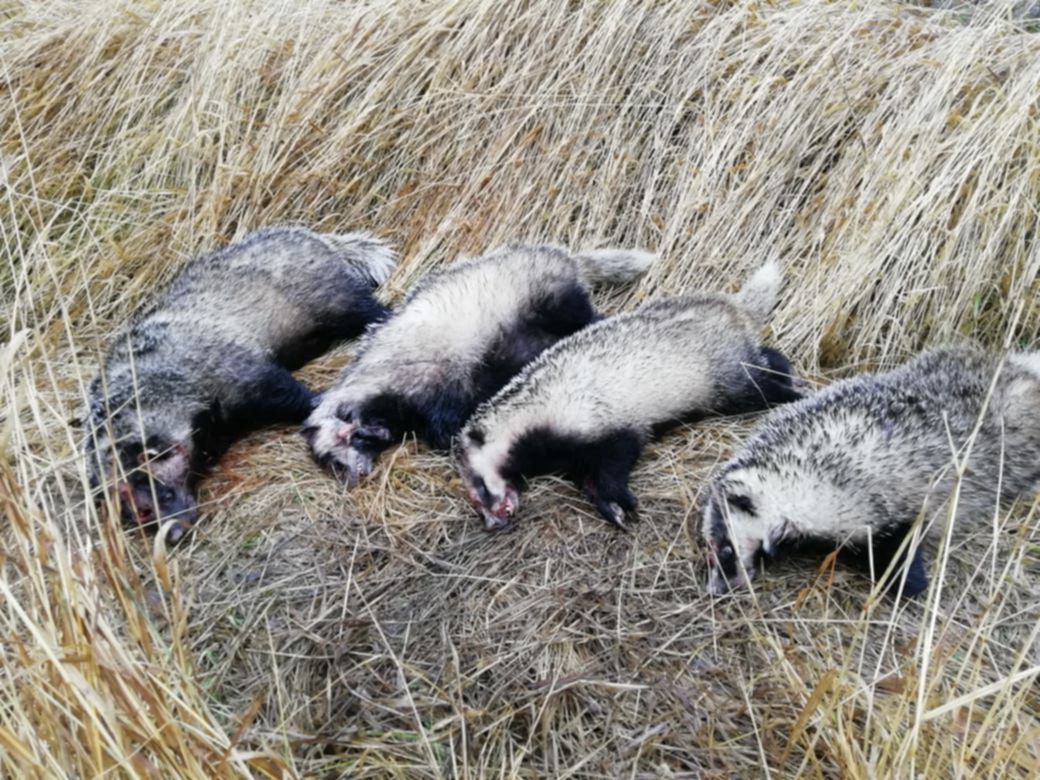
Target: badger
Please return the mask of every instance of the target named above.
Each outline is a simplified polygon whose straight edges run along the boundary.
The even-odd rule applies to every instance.
[[[505,528],[518,508],[521,477],[560,471],[576,482],[608,522],[625,528],[626,520],[635,519],[636,501],[627,483],[644,444],[670,426],[709,415],[750,412],[799,398],[788,361],[781,353],[760,344],[759,333],[776,302],[782,278],[776,265],[771,263],[759,269],[736,295],[702,293],[659,300],[600,322],[560,342],[542,354],[472,416],[455,440],[454,452],[469,499],[483,517],[487,531]]]
[[[954,496],[957,518],[991,516],[1000,504],[1038,487],[1040,465],[1040,353],[1013,354],[1003,361],[972,347],[952,347],[925,353],[892,371],[842,380],[799,402],[770,413],[740,453],[722,467],[710,483],[701,521],[711,568],[709,590],[717,595],[747,584],[756,573],[760,557],[773,557],[797,544],[816,543],[852,550],[880,576],[889,570],[888,592],[916,595],[929,584],[915,521],[941,526],[952,507],[947,501]]]
[[[442,272],[428,276],[412,290],[394,316],[364,337],[356,359],[346,370],[336,386],[326,392],[302,429],[317,462],[351,486],[371,471],[380,453],[407,433],[414,432],[436,449],[448,449],[452,438],[479,403],[496,392],[529,361],[558,340],[588,325],[598,316],[588,296],[590,284],[629,282],[648,269],[655,256],[638,250],[606,249],[573,254],[559,247],[547,245],[514,245],[501,248],[479,258],[462,261]]]
[[[197,481],[238,434],[269,423],[298,424],[313,410],[315,395],[289,373],[326,350],[333,341],[359,335],[369,325],[386,317],[387,309],[374,298],[373,289],[387,279],[395,265],[395,253],[383,242],[364,233],[318,234],[300,226],[262,228],[227,248],[189,262],[151,306],[141,309],[113,341],[89,394],[85,450],[92,489],[99,503],[115,497],[124,523],[154,528],[159,521],[173,520],[166,538],[177,542],[197,519]]]

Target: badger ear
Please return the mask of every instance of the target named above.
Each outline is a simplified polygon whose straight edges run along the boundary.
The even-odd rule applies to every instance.
[[[763,545],[763,550],[765,554],[771,557],[775,555],[780,545],[795,538],[796,534],[796,530],[789,520],[785,519],[779,526],[774,527],[769,531],[768,536]]]
[[[187,445],[183,442],[177,442],[169,446],[164,446],[156,444],[147,445],[138,456],[138,463],[143,465],[148,462],[157,463],[163,462],[175,457],[183,457],[187,455],[188,449]]]
[[[130,470],[144,461],[146,448],[140,441],[134,440],[123,440],[115,443],[115,450],[121,467]]]
[[[466,435],[470,443],[480,446],[484,445],[486,440],[484,431],[478,427],[473,427],[467,431]]]

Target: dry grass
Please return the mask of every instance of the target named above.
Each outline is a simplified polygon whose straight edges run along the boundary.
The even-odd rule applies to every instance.
[[[815,575],[808,559],[774,569],[753,594],[710,600],[694,518],[703,479],[749,430],[751,419],[685,428],[652,449],[635,476],[645,520],[631,537],[608,530],[569,485],[537,480],[515,534],[486,536],[465,505],[448,459],[411,444],[393,455],[370,482],[349,496],[313,468],[292,431],[260,432],[231,451],[203,492],[211,513],[189,544],[169,554],[101,524],[85,504],[74,417],[107,335],[188,257],[269,222],[299,221],[321,228],[371,228],[398,244],[405,260],[385,292],[394,299],[427,270],[507,240],[538,237],[573,245],[636,244],[659,250],[667,260],[634,290],[600,299],[609,310],[672,291],[733,286],[748,269],[776,256],[791,278],[770,338],[814,376],[899,361],[922,346],[967,336],[993,346],[1037,343],[1040,198],[1040,39],[992,14],[939,14],[895,3],[629,2],[275,3],[197,2],[0,4],[0,234],[4,250],[0,496],[7,519],[0,556],[0,772],[6,775],[124,775],[623,776],[804,774],[810,776],[1036,776],[1040,762],[1039,524],[1035,505],[964,528],[935,550],[943,586],[913,605],[871,599],[862,576],[842,570]],[[350,344],[303,372],[317,386],[329,383],[350,352]]]

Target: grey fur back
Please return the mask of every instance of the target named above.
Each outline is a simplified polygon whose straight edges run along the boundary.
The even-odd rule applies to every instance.
[[[756,576],[760,556],[777,557],[790,545],[815,540],[847,548],[879,576],[890,570],[897,574],[885,587],[911,597],[923,591],[929,582],[923,551],[911,536],[916,519],[923,518],[925,531],[942,526],[953,509],[958,520],[989,523],[1000,505],[1040,486],[1040,355],[1013,355],[1006,361],[967,347],[928,352],[889,372],[842,380],[810,397],[771,412],[737,456],[724,465],[708,487],[702,513],[702,529],[710,566],[709,591],[718,595],[746,585]]]
[[[559,431],[592,438],[619,427],[632,427],[648,437],[654,424],[673,419],[692,409],[715,410],[728,406],[732,388],[746,384],[746,366],[760,364],[757,327],[736,296],[705,293],[653,301],[634,311],[609,318],[574,334],[548,349],[475,413],[468,425],[496,430],[511,438],[542,424]]]
[[[815,501],[846,531],[914,520],[930,495],[929,505],[935,510],[950,494],[957,480],[953,453],[968,461],[958,498],[958,513],[981,518],[995,511],[998,498],[1008,500],[1037,488],[1040,477],[1040,379],[1025,355],[1003,362],[975,349],[938,349],[920,356],[893,371],[841,380],[806,400],[772,411],[743,449],[720,473],[719,482],[748,481],[769,486],[765,494],[792,507],[805,505],[805,512],[787,511],[808,523],[815,514],[807,509]],[[798,487],[812,481],[839,487],[822,496],[799,498]],[[808,526],[801,531],[812,536],[823,529]]]
[[[587,285],[579,259],[559,246],[537,245],[507,245],[478,258],[463,260],[416,283],[392,319],[365,336],[356,359],[345,371],[338,385],[326,393],[317,417],[354,397],[367,397],[373,393],[392,392],[400,396],[423,398],[433,389],[455,386],[468,390],[476,367],[484,360],[491,345],[502,336],[503,331],[531,311],[540,299],[570,285]],[[626,250],[605,250],[619,256],[626,254]]]
[[[365,234],[323,235],[301,227],[271,227],[254,232],[241,241],[188,263],[151,305],[141,309],[113,340],[99,377],[90,385],[88,447],[108,448],[109,433],[119,441],[156,433],[181,439],[191,434],[194,417],[215,401],[232,407],[250,387],[256,367],[277,361],[280,354],[325,325],[342,317],[356,290],[368,291],[375,279],[384,278],[392,266],[393,252],[384,244]]]

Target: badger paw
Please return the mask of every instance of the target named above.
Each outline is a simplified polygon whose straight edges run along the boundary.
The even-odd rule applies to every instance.
[[[194,526],[194,523],[177,520],[171,520],[164,524],[160,531],[160,536],[165,532],[164,537],[166,542],[171,545],[176,545],[182,542],[192,530]]]
[[[614,502],[610,502],[605,504],[600,504],[596,507],[607,521],[621,530],[626,532],[629,530],[628,523],[636,519],[634,515],[630,517],[620,505]]]
[[[616,488],[606,488],[590,479],[585,482],[584,488],[586,493],[607,522],[624,531],[630,530],[630,525],[638,521],[639,517],[636,511],[637,505],[636,499],[626,487]]]
[[[904,579],[904,571],[898,568],[893,572],[887,584],[888,591],[891,596],[895,597],[901,593],[904,598],[914,598],[928,589],[928,577],[922,548],[917,548],[905,569],[905,583]]]

